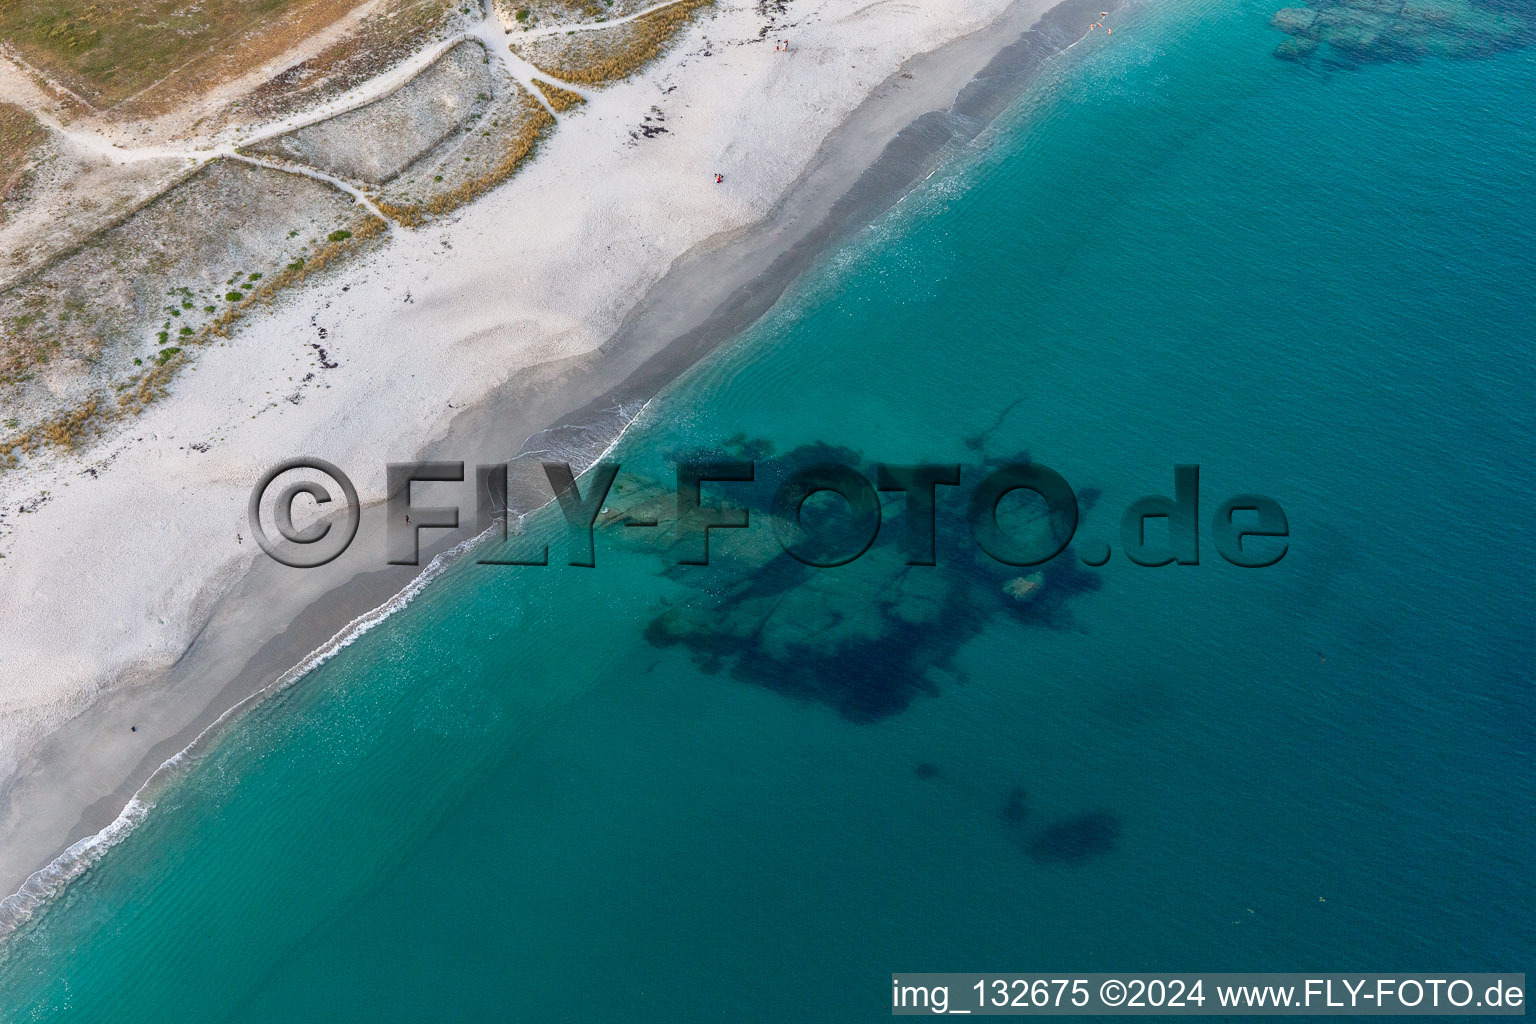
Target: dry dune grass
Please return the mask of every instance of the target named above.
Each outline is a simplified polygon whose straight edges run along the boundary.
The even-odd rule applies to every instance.
[[[653,4],[656,0],[495,0],[499,8],[517,24],[529,28],[537,26],[544,27],[554,24],[588,23],[621,18],[635,13]]]
[[[251,290],[241,283],[256,272],[250,287],[336,227],[354,216],[355,206],[350,196],[311,178],[227,160],[216,160],[77,248],[61,254],[36,273],[0,291],[0,389],[39,383],[49,374],[49,391],[56,395],[70,393],[60,367],[93,366],[101,356],[125,362],[152,354],[143,350],[161,330],[180,336],[182,326],[195,326],[227,304],[226,293]]]
[[[42,446],[72,447],[118,415],[133,413],[158,396],[197,345],[223,336],[252,309],[350,253],[387,229],[385,222],[361,211],[346,194],[306,177],[219,159],[106,231],[0,292],[0,405],[7,411],[0,434],[0,469]]]
[[[94,435],[99,428],[98,419],[103,406],[98,398],[93,397],[71,410],[57,414],[23,433],[0,442],[0,469],[12,467],[18,462],[18,453],[29,454],[36,448],[51,447],[69,450],[76,447],[87,438]]]
[[[280,117],[347,91],[408,57],[414,51],[446,32],[460,7],[454,0],[386,0],[381,9],[363,19],[354,32],[308,59],[284,69],[245,98],[238,113],[244,120]]]
[[[254,307],[270,305],[280,293],[303,282],[356,251],[387,231],[388,224],[371,214],[363,214],[306,257],[293,261],[246,295],[242,301],[226,307],[218,316],[184,342],[188,345],[205,344],[215,338],[224,338]],[[117,415],[136,415],[148,405],[166,394],[169,383],[190,358],[188,352],[183,349],[117,388]]]
[[[559,113],[563,113],[586,102],[585,98],[580,94],[571,90],[563,89],[541,80],[535,79],[534,83],[554,110]]]
[[[43,449],[73,450],[101,434],[111,423],[137,414],[167,393],[170,383],[191,360],[192,348],[225,336],[254,306],[270,304],[283,290],[299,284],[362,247],[386,231],[388,224],[368,213],[340,231],[348,236],[325,243],[307,258],[288,265],[191,336],[179,339],[180,345],[162,350],[162,358],[132,377],[111,386],[112,395],[93,394],[23,430],[14,420],[0,425],[13,431],[8,437],[0,433],[0,472],[16,467],[21,459]]]
[[[16,467],[21,459],[43,449],[73,450],[101,434],[111,423],[138,414],[153,402],[165,396],[173,379],[191,361],[193,348],[227,336],[234,326],[257,305],[269,305],[281,292],[299,284],[368,244],[387,230],[387,223],[368,213],[338,233],[348,236],[325,243],[308,257],[288,265],[191,336],[179,339],[180,345],[162,350],[162,357],[140,373],[111,386],[112,395],[92,394],[22,430],[16,421],[6,421],[0,425],[11,433],[0,433],[0,472]]]
[[[712,4],[714,0],[680,0],[675,4],[623,25],[561,36],[545,36],[525,45],[513,44],[519,54],[552,76],[577,85],[599,86],[627,78],[661,54],[668,43],[687,25],[700,10]]]
[[[497,4],[519,24],[530,26],[548,21],[566,22],[601,17],[609,13],[611,2],[605,4],[603,0],[497,0]]]
[[[545,13],[565,18],[586,16],[587,17],[598,17],[604,15],[607,9],[602,0],[546,0],[542,5]]]
[[[356,7],[361,0],[205,0],[190,4],[182,0],[137,0],[115,3],[104,0],[8,0],[0,5],[0,39],[13,46],[25,60],[52,76],[99,109],[129,102],[135,116],[159,112],[187,95],[201,92],[276,56]]]
[[[207,334],[194,337],[193,342],[205,341],[210,337],[227,337],[231,329],[256,305],[269,305],[282,292],[305,281],[358,249],[389,229],[386,222],[371,214],[363,214],[335,233],[327,241],[305,257],[294,260],[268,278],[258,287],[248,293],[242,301],[228,306],[204,327]]]
[[[391,179],[479,115],[491,101],[494,84],[486,51],[477,41],[461,42],[395,91],[364,106],[251,146],[252,152],[306,164],[351,180],[378,185]]]
[[[440,167],[447,173],[434,174],[432,184],[421,188],[427,194],[420,198],[408,198],[403,194],[372,197],[381,212],[404,226],[415,227],[466,204],[511,177],[556,125],[555,119],[523,89],[514,86],[515,91],[491,114],[465,140],[422,162],[428,170]]]
[[[154,219],[175,189],[75,251],[94,253],[85,278],[62,265],[77,256],[65,253],[33,277],[0,293],[5,346],[0,346],[0,385],[7,409],[22,408],[10,399],[27,391],[31,422],[24,427],[12,412],[0,422],[0,472],[42,448],[73,449],[163,396],[199,345],[226,336],[249,312],[387,234],[389,223],[349,205],[343,227],[311,241],[298,258],[276,256],[302,225],[318,223],[337,198],[296,197],[316,185],[312,180],[272,170],[262,173],[290,179],[254,188],[226,179],[237,169],[228,161],[217,161],[193,178],[219,177],[226,207],[233,196],[246,215],[227,226],[203,218]],[[470,202],[512,176],[556,125],[556,120],[532,95],[513,84],[472,127],[467,125],[417,161],[374,200],[383,215],[405,226],[419,225]],[[359,83],[407,55],[456,18],[455,0],[388,0],[383,14],[366,18],[358,31],[313,59],[288,69],[248,98],[241,116],[266,116],[312,103]],[[602,85],[626,78],[656,58],[710,0],[683,0],[622,26],[538,39],[523,54],[550,74],[575,84]],[[242,38],[253,12],[341,11],[349,0],[218,0],[204,0],[223,15],[210,20],[223,32],[176,42],[97,78],[95,97],[123,97],[136,74],[164,84],[166,55],[173,52],[194,63]],[[170,0],[147,0],[116,20],[85,0],[73,0],[71,28],[49,39],[56,50],[79,46],[77,77],[133,33],[107,34],[105,25],[139,25],[148,12],[171,10]],[[8,174],[46,134],[28,115],[0,104],[0,173]],[[203,296],[225,257],[245,265],[269,257],[288,262],[232,278],[228,296]],[[0,32],[40,9],[59,10],[46,0],[0,0]],[[537,83],[552,109],[564,112],[585,101],[573,90]],[[620,8],[599,0],[609,15],[595,15],[586,0],[550,0],[574,13],[612,17]],[[160,328],[158,347],[142,337]],[[46,276],[56,270],[66,277],[50,285]],[[212,319],[191,312],[200,305]],[[193,287],[170,287],[185,278]],[[173,305],[159,306],[174,291]]]
[[[47,132],[32,116],[20,108],[6,103],[0,103],[0,224],[5,221],[7,208],[20,194],[26,186],[31,169],[34,150],[47,138]]]

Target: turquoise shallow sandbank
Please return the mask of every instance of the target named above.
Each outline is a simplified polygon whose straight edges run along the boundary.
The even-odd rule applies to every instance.
[[[1003,120],[852,244],[831,254],[760,323],[658,400],[615,452],[635,488],[668,475],[677,452],[724,447],[777,459],[820,444],[857,463],[1006,460],[1023,452],[1067,477],[1084,501],[1077,545],[1110,542],[1116,555],[1096,569],[1070,551],[1039,574],[977,561],[963,533],[940,536],[939,567],[906,571],[888,534],[847,569],[802,570],[760,557],[747,539],[716,534],[719,564],[695,571],[617,529],[598,534],[596,570],[456,565],[409,606],[235,726],[171,783],[140,827],[0,947],[0,1021],[885,1020],[892,970],[1523,970],[1535,949],[1532,749],[1536,407],[1536,50],[1513,45],[1486,56],[1352,62],[1345,50],[1277,60],[1276,0],[1169,0],[1128,11],[1056,64]],[[1234,568],[1203,539],[1201,565],[1139,568],[1119,554],[1118,515],[1140,495],[1172,492],[1175,463],[1200,464],[1203,509],[1250,490],[1279,500],[1292,527],[1288,554],[1270,569]],[[941,492],[940,522],[963,526],[964,507]]]

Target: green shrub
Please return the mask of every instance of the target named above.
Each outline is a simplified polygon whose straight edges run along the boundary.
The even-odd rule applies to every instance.
[[[351,232],[344,229],[339,229],[332,232],[327,236],[327,240],[331,242],[339,242],[347,239],[351,237]]]
[[[243,293],[239,291],[231,291],[226,294],[225,299],[230,302],[240,302],[244,297]]]

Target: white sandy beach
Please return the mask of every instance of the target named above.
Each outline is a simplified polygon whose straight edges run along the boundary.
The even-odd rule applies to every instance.
[[[380,249],[295,292],[198,357],[165,399],[84,453],[43,459],[0,478],[0,869],[5,893],[100,818],[132,773],[165,754],[172,739],[230,704],[223,687],[262,645],[289,627],[292,610],[322,596],[295,579],[283,600],[230,601],[260,554],[245,523],[249,491],[266,467],[294,455],[317,455],[346,469],[367,504],[384,499],[384,463],[413,458],[458,416],[522,370],[595,352],[671,266],[762,222],[812,163],[825,141],[875,90],[913,89],[917,113],[948,103],[975,69],[962,66],[937,83],[897,75],[912,58],[984,29],[1002,17],[1027,27],[1052,0],[793,0],[780,22],[794,46],[786,55],[758,35],[766,20],[752,0],[722,0],[662,59],[634,80],[594,92],[514,178],[446,220],[418,230],[397,229]],[[156,703],[156,687],[199,637],[231,627],[238,616],[242,642],[197,670],[204,677]],[[858,152],[876,152],[912,116],[898,95],[886,116],[869,118]],[[1015,30],[977,41],[967,60],[1012,40]],[[631,134],[658,111],[667,131],[648,138]],[[357,568],[380,554],[360,533]],[[334,368],[318,369],[318,344]],[[836,169],[850,181],[861,167]]]

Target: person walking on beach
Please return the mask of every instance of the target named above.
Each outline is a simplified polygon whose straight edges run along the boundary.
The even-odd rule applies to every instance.
[[[718,184],[723,183],[723,174],[716,173],[715,178],[715,183]]]

